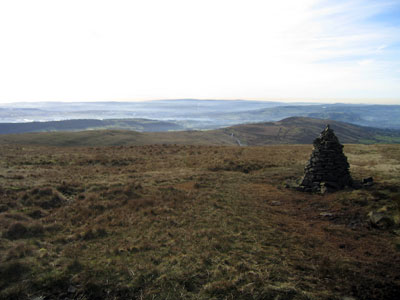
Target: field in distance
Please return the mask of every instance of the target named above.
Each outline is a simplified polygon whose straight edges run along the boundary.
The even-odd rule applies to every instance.
[[[400,185],[400,145],[346,145],[344,150],[350,162],[352,175],[356,179],[373,176],[376,184],[357,190],[349,189],[325,196],[302,193],[285,187],[285,182],[299,178],[312,150],[312,145],[278,145],[258,147],[172,145],[95,147],[60,147],[0,145],[0,299],[286,299],[290,300],[397,299],[400,292],[400,248],[399,225]],[[371,222],[370,212],[385,217],[375,224]]]
[[[275,144],[310,144],[328,122],[334,130],[342,143],[363,143],[367,144],[378,143],[400,143],[400,130],[394,130],[370,128],[341,122],[303,117],[292,117],[280,121],[239,125],[215,130],[201,131],[144,132],[140,132],[124,130],[98,130],[75,132],[55,132],[0,135],[0,144],[28,144],[62,146],[95,146],[128,145],[167,144],[206,145],[250,145],[248,146]]]

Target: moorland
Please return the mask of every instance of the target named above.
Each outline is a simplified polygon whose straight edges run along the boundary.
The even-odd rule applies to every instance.
[[[399,219],[400,191],[400,145],[382,144],[377,145],[346,144],[344,149],[349,161],[353,178],[357,180],[372,176],[375,184],[355,189],[351,188],[325,195],[303,193],[290,188],[290,183],[301,177],[312,148],[310,144],[297,145],[237,146],[166,144],[67,147],[29,144],[25,138],[25,145],[4,141],[0,146],[0,299],[299,299],[335,299],[339,300],[396,299],[400,293],[400,242]],[[378,220],[372,220],[370,216],[384,216]]]

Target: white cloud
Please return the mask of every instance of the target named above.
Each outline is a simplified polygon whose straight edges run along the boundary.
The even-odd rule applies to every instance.
[[[387,45],[381,45],[377,47],[376,51],[379,52],[380,52],[386,48],[387,48]]]
[[[374,94],[377,98],[400,97],[393,66],[399,63],[386,56],[392,44],[400,40],[400,28],[364,22],[365,18],[388,8],[388,1],[350,1],[315,1],[207,0],[199,1],[185,0],[109,1],[41,1],[16,1],[0,3],[0,38],[4,46],[0,48],[0,102],[18,101],[61,100],[67,101],[172,98],[194,97],[199,98],[253,98],[262,99],[275,97],[320,98],[362,98]]]
[[[361,60],[357,62],[360,66],[365,66],[370,65],[375,61],[371,59],[363,59],[365,60]]]

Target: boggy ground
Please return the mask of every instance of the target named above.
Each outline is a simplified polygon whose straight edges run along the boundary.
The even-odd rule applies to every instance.
[[[374,186],[357,190],[350,189],[327,195],[312,195],[285,188],[286,182],[300,177],[312,149],[310,145],[291,145],[256,147],[189,146],[156,145],[124,147],[72,148],[1,146],[0,171],[0,298],[11,299],[290,299],[396,299],[400,293],[400,244],[397,227],[400,198],[400,145],[347,145],[344,150],[350,161],[352,176],[357,179],[374,176]],[[393,221],[374,226],[370,224],[367,213],[378,210],[393,215]]]

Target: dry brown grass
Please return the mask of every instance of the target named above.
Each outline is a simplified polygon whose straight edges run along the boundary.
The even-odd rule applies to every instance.
[[[397,244],[396,227],[385,230],[373,228],[368,223],[367,213],[385,206],[394,214],[398,213],[400,202],[400,147],[393,145],[347,145],[344,150],[348,156],[353,176],[357,179],[373,176],[377,184],[367,189],[343,191],[323,196],[306,194],[285,188],[285,181],[298,179],[311,152],[310,145],[254,147],[151,145],[146,146],[67,148],[2,146],[0,164],[0,228],[1,232],[0,245],[0,297],[27,299],[38,296],[53,298],[99,299],[341,299],[346,296],[362,299],[396,299],[400,290],[400,253]],[[24,234],[15,235],[16,225]]]

